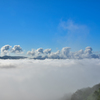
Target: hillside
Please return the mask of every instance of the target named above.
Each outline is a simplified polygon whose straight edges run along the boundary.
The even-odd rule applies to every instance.
[[[96,85],[91,88],[90,87],[81,89],[76,91],[73,95],[72,95],[70,100],[100,100],[100,84],[98,84]],[[66,100],[67,100],[67,99],[66,98]]]

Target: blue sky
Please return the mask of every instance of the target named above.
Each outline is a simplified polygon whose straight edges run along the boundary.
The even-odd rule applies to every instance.
[[[84,49],[88,46],[92,47],[94,51],[100,51],[100,45],[99,47],[100,39],[100,1],[98,0],[48,0],[0,0],[0,47],[1,47],[8,44],[12,46],[16,45],[20,45],[23,49],[23,50],[27,51],[33,49],[31,48],[36,49],[41,47],[45,49],[48,48],[52,48],[52,52],[53,51],[61,50],[64,47],[71,47],[72,49],[70,50],[75,51],[76,51],[80,49]]]

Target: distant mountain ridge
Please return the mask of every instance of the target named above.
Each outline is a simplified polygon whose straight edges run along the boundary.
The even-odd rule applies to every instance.
[[[20,56],[1,56],[0,59],[24,59],[28,57]]]

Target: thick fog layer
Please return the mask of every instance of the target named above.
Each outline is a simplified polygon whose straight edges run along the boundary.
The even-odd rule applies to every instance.
[[[50,59],[44,60],[30,60],[24,59],[22,60],[0,60],[0,100],[57,100],[62,97],[66,94],[74,92],[78,89],[85,87],[92,86],[100,82],[100,59],[92,59],[74,60],[68,60],[70,59],[63,60],[59,60],[55,59],[55,60]]]

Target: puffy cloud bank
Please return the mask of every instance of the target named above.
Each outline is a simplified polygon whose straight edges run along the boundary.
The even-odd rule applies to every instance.
[[[78,89],[85,87],[92,86],[95,84],[100,83],[100,59],[84,59],[80,60],[66,59],[56,60],[58,59],[35,60],[28,60],[24,59],[22,60],[0,60],[0,100],[57,100],[67,93],[74,92]]]
[[[6,45],[2,47],[1,50],[1,54],[4,55],[8,54],[10,52],[8,50],[12,47],[10,45]]]
[[[27,51],[27,54],[24,56],[28,56],[29,58],[38,59],[81,59],[90,58],[88,59],[93,58],[98,58],[99,59],[100,58],[100,54],[97,54],[93,53],[93,49],[90,47],[86,47],[85,50],[82,50],[82,49],[78,51],[74,52],[71,52],[71,48],[69,47],[63,47],[61,51],[59,50],[55,52],[54,51],[53,53],[51,48],[43,50],[45,49],[41,48],[36,49],[38,50],[32,49],[31,51]],[[15,45],[12,49],[12,46],[8,45],[6,45],[2,47],[1,50],[1,55],[8,55],[12,53],[17,54],[22,54],[23,53],[23,49],[19,46],[21,45]]]
[[[13,46],[7,45],[3,45],[5,46],[1,47],[1,55],[9,55],[11,53],[19,54],[22,53],[23,50],[22,49],[20,46],[21,45],[15,45],[12,49],[11,47]]]
[[[97,54],[93,53],[92,48],[90,47],[86,47],[85,50],[82,50],[82,49],[76,52],[71,52],[70,50],[72,49],[69,47],[64,47],[64,49],[63,47],[61,51],[58,50],[57,52],[51,52],[51,49],[47,49],[43,50],[43,48],[38,48],[40,49],[34,50],[32,48],[32,51],[28,51],[27,54],[28,55],[34,58],[35,59],[76,59],[91,58],[100,58],[100,54]]]
[[[21,47],[19,46],[21,45],[16,45],[11,49],[11,53],[21,53],[23,51]]]

